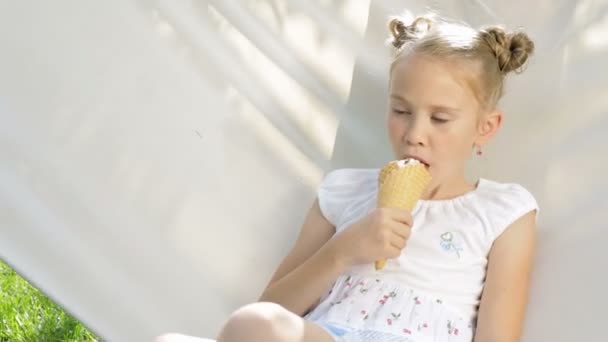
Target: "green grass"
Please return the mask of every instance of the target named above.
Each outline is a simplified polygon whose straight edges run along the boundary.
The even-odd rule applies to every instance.
[[[47,342],[58,341],[79,342],[102,341],[75,319],[68,314],[41,292],[32,286],[0,260],[0,342],[35,342],[42,341]]]

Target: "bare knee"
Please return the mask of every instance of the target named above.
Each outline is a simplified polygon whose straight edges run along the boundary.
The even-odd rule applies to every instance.
[[[295,341],[298,335],[301,335],[304,328],[303,320],[298,316],[290,312],[278,304],[265,302],[260,302],[247,305],[235,311],[230,317],[222,329],[218,337],[218,342],[233,342],[248,341],[255,342],[262,341],[266,342],[281,341]]]

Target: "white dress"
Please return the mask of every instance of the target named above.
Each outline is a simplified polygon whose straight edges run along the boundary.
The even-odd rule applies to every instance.
[[[321,302],[304,317],[321,325],[340,341],[472,341],[474,333],[477,311],[484,282],[488,255],[493,242],[511,223],[532,210],[538,210],[538,206],[533,196],[521,185],[491,181],[481,178],[473,191],[449,200],[420,200],[412,212],[414,222],[409,240],[400,257],[388,261],[384,269],[376,271],[373,264],[355,266],[337,279],[330,291],[323,296]],[[319,205],[324,216],[335,226],[337,234],[376,207],[379,169],[337,169],[326,175],[318,190]]]

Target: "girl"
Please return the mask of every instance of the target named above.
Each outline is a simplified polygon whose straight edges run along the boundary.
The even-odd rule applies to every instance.
[[[521,333],[534,246],[537,204],[533,196],[521,185],[480,179],[473,185],[465,180],[465,163],[474,150],[478,155],[502,125],[502,114],[496,107],[502,93],[505,74],[520,70],[534,49],[532,42],[524,32],[508,33],[498,27],[476,29],[425,15],[408,23],[398,18],[390,21],[389,28],[396,55],[390,69],[389,110],[386,117],[389,137],[396,159],[414,157],[425,163],[433,179],[412,213],[397,209],[376,209],[378,169],[338,169],[327,174],[318,190],[318,196],[307,216],[295,245],[274,274],[258,303],[247,305],[232,314],[218,336],[218,342],[261,341],[518,341]],[[374,260],[390,258],[383,270],[375,271]]]

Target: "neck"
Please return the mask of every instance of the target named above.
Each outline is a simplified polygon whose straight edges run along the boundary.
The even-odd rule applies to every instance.
[[[457,197],[474,190],[476,187],[476,185],[468,183],[463,175],[459,175],[458,177],[455,177],[449,180],[442,181],[439,183],[434,183],[432,182],[422,195],[420,199],[427,200],[442,200],[451,199]]]

